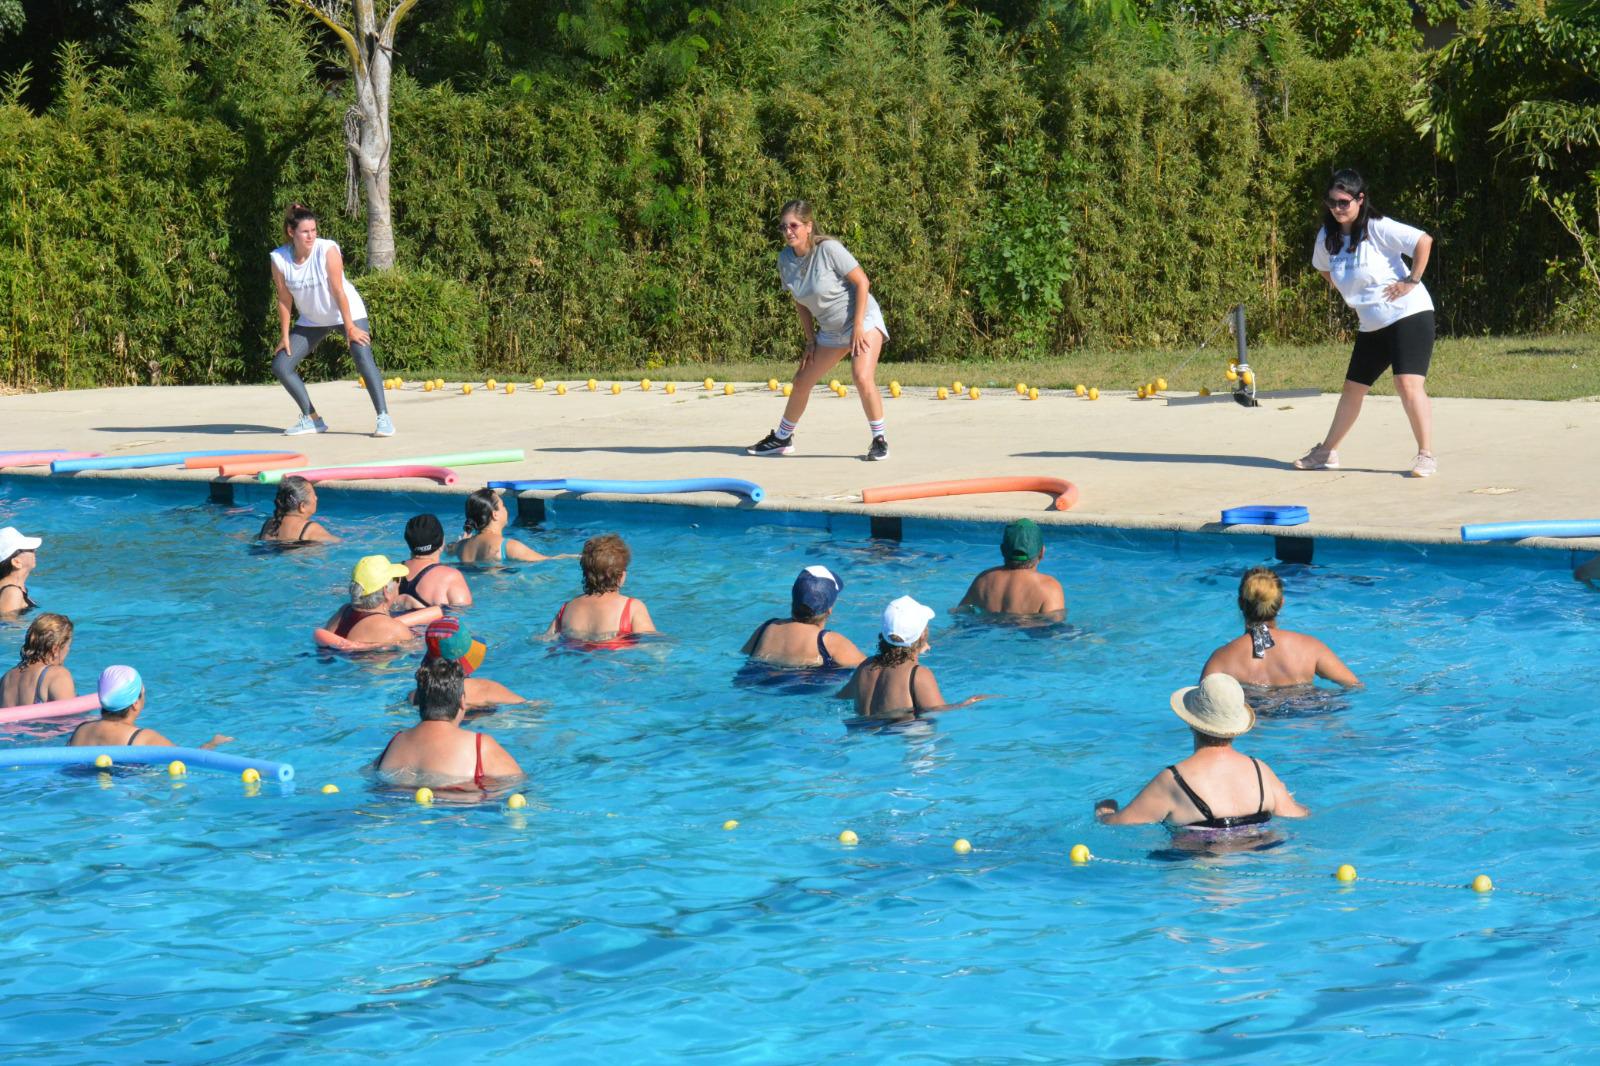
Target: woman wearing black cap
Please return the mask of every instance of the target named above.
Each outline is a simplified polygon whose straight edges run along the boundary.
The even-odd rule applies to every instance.
[[[824,566],[814,565],[803,569],[792,586],[791,619],[770,619],[759,626],[740,651],[760,662],[793,667],[853,668],[865,659],[864,654],[843,634],[825,629],[843,582]]]
[[[462,574],[439,561],[445,539],[442,523],[430,513],[415,516],[407,524],[404,535],[412,556],[405,563],[409,576],[400,581],[399,602],[412,609],[435,606],[448,607],[467,607],[473,602],[470,590]]]

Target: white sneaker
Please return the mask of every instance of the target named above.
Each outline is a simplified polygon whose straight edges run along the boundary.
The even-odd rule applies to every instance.
[[[1429,452],[1419,452],[1415,457],[1410,476],[1420,478],[1430,477],[1436,473],[1438,468],[1436,458]]]
[[[1293,465],[1296,469],[1307,470],[1324,470],[1339,469],[1340,465],[1337,450],[1327,449],[1320,443],[1308,451],[1306,455],[1295,461]]]
[[[395,428],[389,415],[385,413],[377,416],[376,425],[373,436],[378,437],[389,437],[395,434]]]
[[[285,435],[300,435],[326,432],[327,426],[319,418],[315,419],[309,415],[303,415],[293,424],[283,431]]]

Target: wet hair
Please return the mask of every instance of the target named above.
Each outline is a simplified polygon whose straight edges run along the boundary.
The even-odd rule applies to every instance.
[[[288,475],[281,480],[275,497],[273,516],[264,524],[260,536],[274,536],[279,532],[283,519],[297,511],[311,499],[312,484],[302,476]]]
[[[453,721],[460,710],[464,694],[465,676],[459,663],[454,659],[436,658],[425,661],[415,673],[417,703],[420,719],[424,721]]]
[[[878,653],[876,657],[880,664],[886,667],[898,666],[911,661],[921,644],[920,640],[910,647],[904,647],[892,644],[879,635],[878,642]]]
[[[475,491],[466,498],[465,505],[465,521],[462,529],[465,536],[473,536],[484,530],[493,519],[499,497],[494,489],[484,488]]]
[[[364,592],[361,585],[355,581],[350,583],[350,606],[359,611],[373,611],[379,609],[386,601],[386,592],[388,584],[370,593]]]
[[[623,575],[631,562],[631,552],[619,534],[609,533],[590,538],[584,545],[580,561],[583,576],[584,594],[595,595],[615,591],[620,588]]]
[[[838,241],[837,237],[821,232],[815,227],[813,206],[807,201],[802,199],[794,199],[785,203],[779,213],[780,222],[784,215],[792,215],[800,221],[813,226],[812,235],[812,241],[813,247],[825,241],[833,240]]]
[[[1353,250],[1365,238],[1368,220],[1386,217],[1373,205],[1366,181],[1359,171],[1352,168],[1345,168],[1334,171],[1324,196],[1337,190],[1361,199],[1349,236],[1350,245]],[[1324,202],[1322,206],[1324,244],[1329,255],[1336,255],[1342,251],[1344,238],[1340,225]]]
[[[1275,620],[1283,606],[1283,584],[1278,574],[1269,567],[1261,566],[1250,569],[1244,574],[1240,582],[1238,594],[1238,604],[1247,625],[1269,623]]]
[[[307,206],[297,201],[293,203],[287,208],[284,218],[284,228],[286,232],[293,233],[303,221],[310,220],[314,222],[318,220],[317,214]]]
[[[34,620],[27,631],[21,651],[19,665],[26,666],[44,662],[72,639],[74,629],[73,624],[66,616],[54,613],[43,613]]]
[[[814,612],[804,605],[792,604],[791,616],[794,621],[809,624],[818,624],[829,612]]]

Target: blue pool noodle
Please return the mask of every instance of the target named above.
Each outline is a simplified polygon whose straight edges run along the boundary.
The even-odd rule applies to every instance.
[[[93,766],[97,756],[109,755],[114,765],[163,765],[180,759],[189,766],[239,773],[249,768],[255,768],[263,779],[274,779],[286,783],[293,780],[294,770],[290,764],[253,759],[204,749],[151,745],[133,746],[57,746],[14,748],[0,752],[0,767],[43,766]]]
[[[564,491],[582,493],[597,492],[632,495],[669,494],[707,491],[728,493],[748,497],[753,503],[760,503],[764,498],[764,490],[754,482],[731,478],[699,478],[695,479],[645,480],[546,479],[538,480],[490,481],[488,487],[516,491],[531,490]]]
[[[1256,505],[1227,509],[1221,511],[1221,520],[1223,524],[1249,524],[1289,526],[1303,524],[1309,521],[1309,511],[1304,505]]]
[[[1467,525],[1460,526],[1461,540],[1468,542],[1519,539],[1533,537],[1567,538],[1600,536],[1600,519],[1582,520],[1559,520]]]
[[[94,470],[131,469],[181,465],[189,458],[208,456],[226,456],[278,454],[283,450],[260,450],[211,449],[207,450],[105,457],[55,461],[50,464],[52,474]]]

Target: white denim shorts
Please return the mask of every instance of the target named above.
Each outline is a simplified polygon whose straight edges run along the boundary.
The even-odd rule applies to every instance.
[[[814,339],[818,348],[850,348],[853,334],[853,327],[848,326],[842,330],[832,331],[818,331]],[[890,338],[878,303],[869,293],[867,310],[863,322],[863,331],[877,329],[883,335],[885,342]]]

